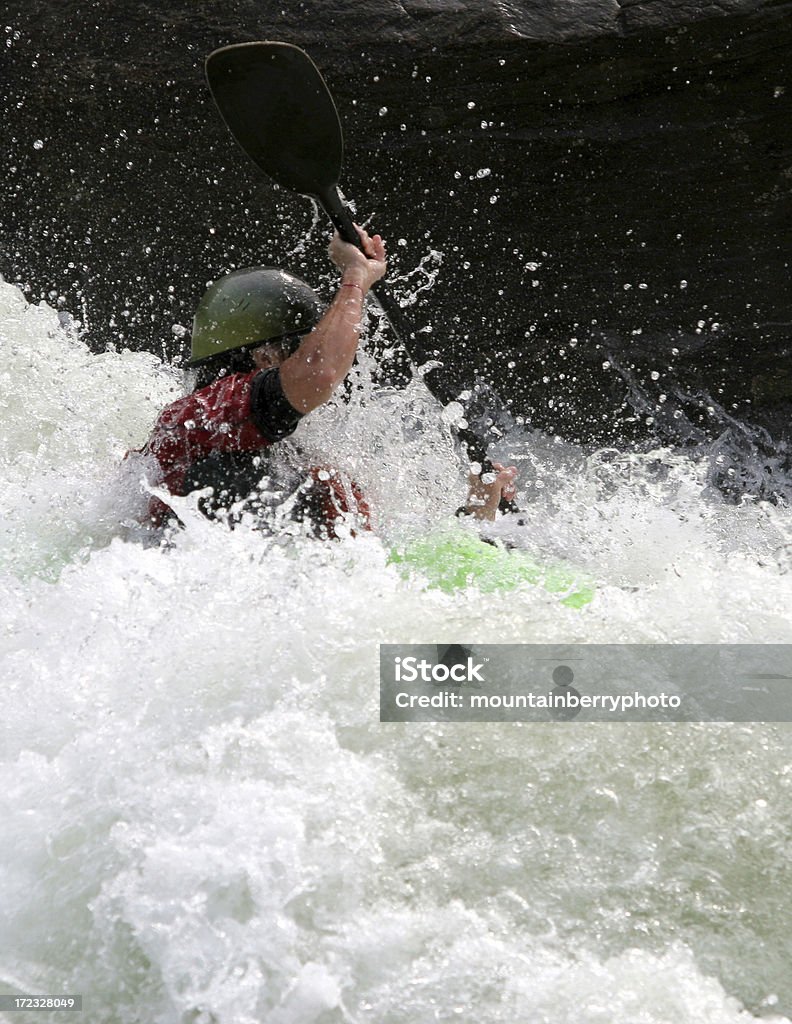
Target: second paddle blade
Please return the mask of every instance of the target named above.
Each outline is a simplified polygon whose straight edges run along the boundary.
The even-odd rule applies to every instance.
[[[206,75],[212,95],[232,135],[254,163],[281,186],[302,194],[314,196],[326,193],[338,184],[343,160],[343,137],[335,104],[320,73],[308,55],[298,47],[278,42],[252,42],[230,45],[214,51],[206,59]]]

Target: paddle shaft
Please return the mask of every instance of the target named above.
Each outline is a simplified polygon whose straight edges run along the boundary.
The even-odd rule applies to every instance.
[[[349,211],[343,203],[336,187],[330,187],[315,197],[326,213],[342,239],[363,251],[362,243]],[[412,355],[412,346],[411,341],[415,336],[415,331],[409,322],[397,300],[390,291],[383,278],[373,284],[372,290],[399,341],[404,345],[410,355]]]
[[[391,293],[384,279],[379,279],[372,288],[375,296],[399,341],[403,344],[411,358],[415,361],[414,344],[416,334],[395,297]],[[342,201],[336,186],[332,186],[313,196],[324,210],[337,230],[341,238],[363,251],[362,243],[349,211]],[[478,436],[468,429],[456,428],[456,434],[466,447],[470,459],[481,464],[482,472],[491,472],[493,467],[487,456],[487,446]],[[431,382],[431,370],[425,379],[428,388],[442,404],[446,404],[451,398],[447,395],[438,394]]]

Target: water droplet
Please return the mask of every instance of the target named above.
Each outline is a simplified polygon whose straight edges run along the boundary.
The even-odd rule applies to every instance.
[[[43,149],[44,145],[44,140],[38,139],[33,142],[33,147],[35,150],[39,150]]]

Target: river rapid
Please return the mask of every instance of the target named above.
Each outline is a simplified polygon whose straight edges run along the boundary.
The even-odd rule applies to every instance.
[[[597,582],[594,601],[577,611],[536,585],[493,595],[432,590],[387,562],[390,545],[452,515],[465,487],[444,419],[418,380],[405,391],[375,395],[366,387],[300,425],[302,443],[325,450],[362,482],[378,511],[377,532],[326,544],[268,539],[245,523],[233,531],[204,519],[188,499],[179,508],[186,527],[164,544],[142,542],[134,527],[139,474],[119,468],[126,450],[143,445],[158,410],[181,393],[181,375],[148,353],[95,353],[46,306],[30,306],[15,288],[0,281],[0,510],[0,655],[4,697],[0,737],[0,993],[82,993],[84,1020],[96,1024],[424,1024],[431,1021],[526,1024],[731,1024],[792,1019],[790,832],[792,733],[787,724],[379,724],[379,643],[499,642],[792,643],[792,516],[784,502],[728,504],[708,487],[705,463],[675,451],[588,453],[515,424],[498,449],[520,467],[521,543],[540,559],[572,562]],[[12,1013],[1,1020],[64,1020],[64,1014]]]

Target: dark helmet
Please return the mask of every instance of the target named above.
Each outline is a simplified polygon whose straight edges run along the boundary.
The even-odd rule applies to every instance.
[[[209,287],[198,306],[193,323],[190,365],[198,364],[212,357],[235,349],[276,340],[289,336],[296,338],[311,331],[320,319],[321,307],[318,297],[311,287],[299,278],[280,269],[260,266],[237,270],[217,280]]]

